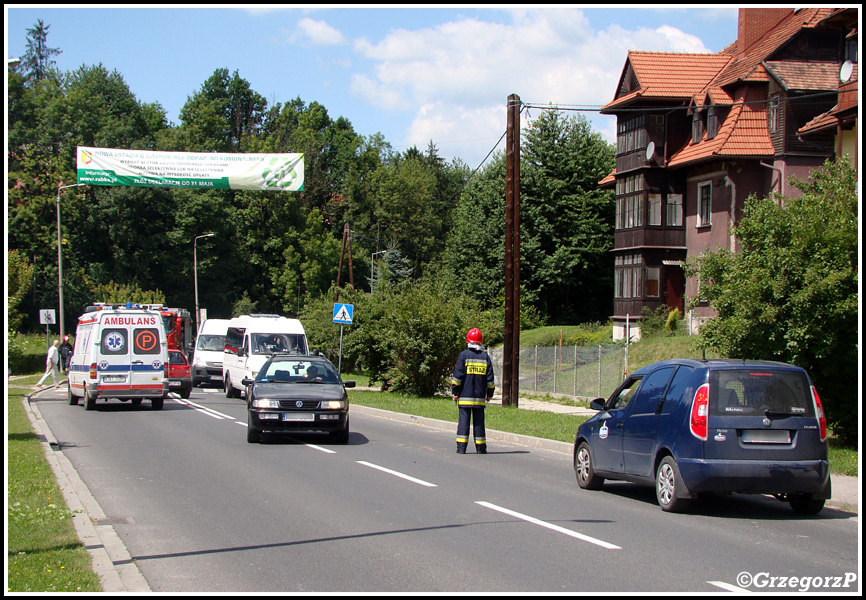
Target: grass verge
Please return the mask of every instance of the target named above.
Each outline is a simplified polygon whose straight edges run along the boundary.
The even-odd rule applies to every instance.
[[[12,382],[7,387],[7,576],[7,592],[102,592],[99,579],[92,569],[90,555],[78,538],[72,520],[72,514],[66,504],[50,466],[46,460],[41,442],[34,432],[22,402],[24,395],[37,380],[37,375]]]

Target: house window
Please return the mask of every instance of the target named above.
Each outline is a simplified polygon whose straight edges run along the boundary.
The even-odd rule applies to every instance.
[[[622,154],[645,148],[646,144],[646,116],[640,116],[630,119],[621,121],[618,125],[617,148],[617,154]]]
[[[660,268],[656,267],[648,267],[646,271],[647,273],[646,277],[647,281],[646,286],[646,295],[649,297],[659,298],[660,294]]]
[[[648,221],[648,225],[653,226],[660,226],[662,223],[662,199],[661,194],[655,193],[651,193],[648,197],[648,206],[649,212]]]
[[[681,194],[669,194],[667,198],[667,219],[666,224],[669,226],[683,226],[683,198]]]
[[[641,296],[642,288],[641,257],[638,253],[631,253],[618,256],[615,259],[615,274],[614,281],[616,298],[633,298]]]
[[[779,97],[770,98],[768,109],[768,127],[770,133],[775,133],[778,131],[779,123]]]
[[[644,195],[644,175],[638,174],[617,179],[616,184],[616,229],[639,227],[643,225]]]
[[[700,227],[711,226],[711,213],[712,207],[711,203],[712,197],[712,183],[711,182],[703,183],[698,185],[698,217],[697,226]]]
[[[703,111],[695,110],[693,114],[692,133],[692,143],[696,143],[700,142],[704,132],[704,120],[703,122],[704,115]]]
[[[718,130],[718,119],[715,105],[708,108],[707,119],[707,138],[712,139],[717,136]]]

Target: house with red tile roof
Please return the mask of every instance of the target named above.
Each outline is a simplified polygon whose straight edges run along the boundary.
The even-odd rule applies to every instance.
[[[805,179],[827,159],[846,153],[856,165],[857,67],[858,8],[740,8],[737,40],[716,55],[630,51],[614,97],[600,112],[617,116],[617,167],[599,186],[616,190],[615,255],[614,338],[638,337],[644,309],[678,308],[695,331],[701,320],[715,315],[706,303],[687,309],[687,300],[699,296],[699,280],[685,277],[683,266],[689,258],[707,251],[739,250],[729,228],[740,218],[747,196],[796,196],[800,192],[788,183],[789,176]]]

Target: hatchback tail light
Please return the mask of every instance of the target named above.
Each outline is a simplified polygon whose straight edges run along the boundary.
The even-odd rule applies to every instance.
[[[692,403],[690,419],[690,431],[696,438],[707,441],[708,420],[709,383],[706,383],[698,388],[693,399]]]
[[[815,413],[819,423],[820,437],[821,441],[825,441],[827,437],[827,423],[822,404],[814,384],[811,388],[815,409]]]

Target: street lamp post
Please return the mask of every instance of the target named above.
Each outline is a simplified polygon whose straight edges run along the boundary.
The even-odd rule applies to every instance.
[[[64,186],[60,186],[57,193],[56,206],[57,234],[58,270],[58,287],[59,309],[59,335],[61,340],[64,335],[64,311],[63,288],[62,263],[62,251],[61,246],[62,242],[61,231],[61,222],[60,201],[61,191],[69,188],[83,186],[87,184],[81,183]]]
[[[373,294],[374,288],[374,267],[375,255],[386,253],[390,250],[383,250],[381,251],[373,252],[371,255],[371,276],[370,280],[371,288],[371,295]]]
[[[211,237],[215,235],[214,233],[210,233],[197,236],[194,239],[194,277],[195,299],[196,328],[200,328],[201,324],[198,295],[197,274],[197,252],[196,248],[198,239],[202,238]]]

